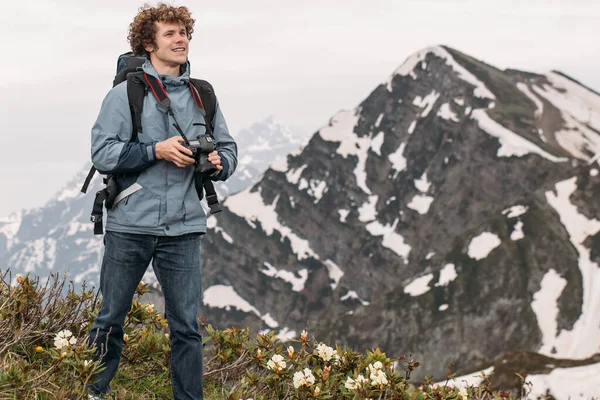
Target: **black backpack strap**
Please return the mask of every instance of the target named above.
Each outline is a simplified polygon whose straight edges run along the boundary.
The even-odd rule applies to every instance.
[[[199,97],[197,100],[194,95],[194,101],[198,101],[200,105],[200,108],[204,109],[206,115],[205,116],[207,123],[207,133],[212,136],[214,117],[216,110],[216,96],[213,88],[211,84],[205,80],[195,79],[191,78],[190,82],[196,90]],[[194,93],[193,89],[191,93]]]
[[[103,215],[103,204],[107,196],[107,191],[108,190],[104,189],[97,192],[94,200],[93,207],[90,220],[94,223],[94,235],[99,235],[103,234],[103,221],[102,223]]]
[[[85,194],[87,191],[89,184],[95,173],[97,171],[95,167],[93,166],[92,166],[89,171],[87,176],[81,189],[81,192]]]
[[[143,72],[136,72],[127,74],[127,92],[129,104],[131,112],[133,127],[131,141],[136,141],[138,133],[143,131],[142,122],[142,114],[144,97],[147,95],[147,85],[145,81]]]

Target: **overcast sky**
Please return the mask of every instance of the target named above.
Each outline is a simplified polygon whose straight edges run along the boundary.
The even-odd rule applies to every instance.
[[[600,2],[591,0],[551,1],[426,0],[412,1],[390,0],[272,0],[213,0],[184,3],[167,1],[171,4],[188,5],[197,21],[190,50],[192,76],[209,80],[214,86],[230,129],[233,133],[271,114],[300,133],[312,134],[340,109],[356,107],[412,53],[428,46],[445,44],[500,68],[515,68],[542,73],[556,68],[600,92],[600,53],[597,42],[600,32]],[[143,1],[119,0],[88,1],[72,0],[30,0],[25,3],[14,1],[3,3],[0,19],[0,43],[3,61],[0,65],[0,173],[4,185],[0,197],[0,218],[20,209],[41,206],[82,168],[89,159],[90,131],[104,96],[111,87],[118,55],[130,49],[126,39],[128,26]]]

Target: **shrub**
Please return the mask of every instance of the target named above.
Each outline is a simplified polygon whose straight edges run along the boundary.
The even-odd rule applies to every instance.
[[[410,374],[420,363],[404,357],[392,359],[377,348],[362,354],[353,350],[322,344],[304,330],[299,338],[284,344],[272,332],[253,336],[248,329],[232,328],[220,331],[207,324],[202,328],[205,332],[205,393],[207,399],[254,400],[279,399],[426,399],[507,398],[509,394],[493,393],[486,382],[480,387],[459,389],[450,384],[435,385],[429,380],[418,385],[410,383]],[[102,300],[85,286],[77,294],[72,283],[65,288],[66,279],[53,275],[43,283],[38,279],[17,275],[12,284],[10,273],[0,273],[0,399],[81,399],[86,396],[85,387],[103,367],[93,360],[93,350],[87,346],[89,332]],[[112,385],[116,399],[142,399],[171,398],[168,323],[150,304],[142,304],[139,299],[148,291],[143,282],[138,287],[124,326],[124,345],[121,365]]]

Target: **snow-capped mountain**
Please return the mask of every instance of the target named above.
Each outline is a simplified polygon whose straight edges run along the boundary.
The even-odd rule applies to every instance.
[[[597,155],[600,149],[600,95],[557,71],[542,75],[515,70],[502,71],[448,47],[433,47],[415,53],[354,109],[341,111],[313,136],[301,152],[272,165],[257,184],[225,200],[226,211],[211,223],[215,233],[204,238],[204,300],[208,319],[224,327],[232,324],[277,330],[281,336],[292,335],[307,327],[324,340],[363,349],[379,347],[393,355],[410,354],[426,363],[422,372],[443,378],[450,363],[458,370],[489,361],[509,350],[529,350],[557,358],[584,359],[600,352],[600,206],[594,199],[600,192]]]
[[[13,274],[30,272],[38,276],[47,276],[51,273],[67,274],[76,284],[86,281],[89,285],[97,285],[103,246],[101,237],[93,235],[93,224],[89,221],[94,195],[102,186],[101,176],[97,174],[92,181],[86,195],[81,194],[80,190],[90,166],[86,165],[72,180],[41,208],[14,213],[4,220],[0,220],[0,257],[2,270],[10,269]],[[272,115],[255,124],[241,131],[235,136],[238,143],[239,163],[236,178],[224,183],[216,183],[215,187],[222,201],[227,195],[245,188],[253,183],[268,167],[273,160],[287,155],[301,146],[301,136],[277,121]],[[156,280],[150,271],[144,279],[150,281]]]

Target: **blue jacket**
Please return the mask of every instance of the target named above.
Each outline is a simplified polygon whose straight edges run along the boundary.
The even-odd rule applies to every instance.
[[[172,236],[206,231],[206,216],[198,198],[193,180],[194,166],[180,168],[167,160],[156,160],[154,149],[156,143],[180,134],[172,126],[173,120],[151,93],[145,96],[142,115],[142,132],[138,133],[138,141],[130,142],[133,126],[125,81],[112,89],[104,99],[100,112],[91,132],[91,147],[92,163],[100,173],[116,175],[119,191],[126,195],[108,212],[106,230],[131,233]],[[196,107],[189,88],[189,62],[180,78],[159,74],[147,60],[142,69],[149,75],[159,78],[165,88],[177,121],[189,139],[205,133],[204,118]],[[211,179],[225,181],[235,171],[237,164],[237,146],[229,132],[222,113],[217,102],[212,128],[223,169]]]

